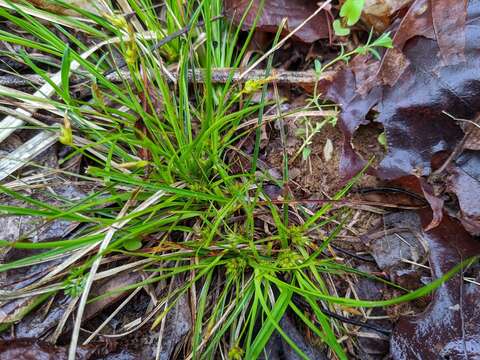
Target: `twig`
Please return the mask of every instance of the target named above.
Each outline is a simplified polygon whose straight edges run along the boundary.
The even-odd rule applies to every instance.
[[[354,253],[342,248],[337,246],[333,244],[330,244],[330,245],[333,249],[346,255],[361,261],[373,263],[375,263],[375,260],[370,258],[365,257],[355,254]]]
[[[303,86],[308,85],[313,86],[318,82],[331,80],[336,72],[332,71],[328,71],[319,76],[313,71],[297,71],[273,70],[271,76],[265,79],[265,70],[252,70],[242,78],[240,70],[236,70],[231,68],[213,68],[211,71],[211,79],[212,83],[222,84],[231,81],[238,83],[244,83],[248,81],[265,80],[283,85],[294,85]],[[0,85],[11,88],[17,88],[26,87],[41,83],[44,81],[42,77],[36,74],[20,75],[8,75],[0,76]],[[131,78],[130,72],[126,69],[113,71],[106,76],[107,80],[116,83],[122,82]],[[205,69],[188,70],[188,82],[205,83]],[[72,77],[72,84],[78,83],[79,77],[83,75],[81,73]],[[178,78],[178,74],[172,74],[176,83]],[[168,77],[166,81],[171,81]],[[51,74],[52,78],[55,75]]]
[[[322,305],[318,303],[321,307],[321,311],[326,315],[332,318],[339,320],[339,321],[364,328],[367,328],[388,336],[391,335],[391,331],[369,324],[356,320],[351,319],[338,314],[329,310]],[[296,305],[302,308],[307,309],[309,308],[309,304],[302,298],[298,295],[294,294],[293,300]]]
[[[150,48],[151,51],[155,51],[173,40],[189,32],[193,26],[190,24],[179,30],[166,36],[151,47]],[[117,65],[115,69],[111,69],[106,71],[103,75],[106,77],[116,72],[120,69],[124,69],[127,65],[123,58]],[[194,26],[200,27],[204,26],[204,21],[200,21]],[[218,16],[211,19],[212,22],[223,18],[223,16]]]

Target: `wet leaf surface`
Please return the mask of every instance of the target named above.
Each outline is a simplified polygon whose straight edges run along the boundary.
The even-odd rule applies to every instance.
[[[369,237],[369,244],[370,250],[377,264],[380,269],[390,271],[396,269],[405,267],[403,260],[409,260],[417,263],[421,263],[426,254],[426,249],[418,235],[418,230],[420,227],[420,222],[415,213],[404,211],[384,215],[384,229]]]
[[[68,347],[55,346],[46,342],[30,339],[18,339],[20,340],[0,341],[0,360],[63,360],[68,358]],[[76,359],[79,360],[84,360],[93,359],[92,355],[95,351],[95,347],[88,347],[82,346],[77,348]]]
[[[388,49],[381,63],[375,62],[364,56],[358,56],[332,78],[330,87],[324,83],[326,97],[340,104],[342,108],[340,126],[344,136],[344,142],[340,170],[342,177],[349,178],[364,166],[365,162],[352,146],[352,140],[359,127],[373,120],[383,125],[387,142],[387,153],[380,163],[376,173],[381,179],[390,181],[411,176],[435,212],[429,227],[433,228],[441,222],[445,188],[441,192],[434,184],[436,180],[430,178],[434,170],[443,164],[437,160],[443,156],[445,160],[459,145],[464,137],[465,127],[460,118],[475,121],[480,108],[480,1],[474,0],[468,2],[444,0],[432,2],[425,0],[415,0],[400,23],[394,36],[394,49]],[[448,189],[458,197],[464,222],[473,233],[478,232],[478,214],[480,210],[479,202],[470,201],[470,194],[478,185],[478,176],[468,176],[456,166],[450,168],[450,185]],[[473,132],[463,148],[477,150],[478,135]],[[478,163],[469,159],[470,166],[478,169]],[[379,114],[375,119],[372,109]],[[445,178],[448,170],[441,175]],[[448,16],[453,12],[457,16]]]
[[[437,289],[431,302],[423,314],[412,317],[404,317],[399,320],[394,330],[391,341],[391,354],[394,359],[411,359],[415,358],[424,359],[475,359],[480,357],[480,314],[478,310],[480,303],[480,288],[477,284],[468,283],[462,280],[462,274],[458,274]],[[429,257],[430,265],[434,278],[439,278],[461,261],[480,253],[480,243],[471,237],[457,221],[445,216],[439,226],[430,231],[421,234],[428,243],[430,251]],[[420,212],[423,227],[427,225],[431,216],[427,211]]]
[[[30,242],[40,242],[63,238],[77,227],[79,223],[63,220],[46,221],[38,217],[18,215],[20,216],[8,216],[0,217],[0,240],[16,241],[27,238]],[[0,286],[3,290],[18,291],[32,284],[40,279],[55,267],[63,259],[57,259],[25,267],[9,270],[0,274]],[[21,297],[10,301],[1,300],[0,305],[0,323],[4,324],[18,321],[37,305],[38,297]],[[14,261],[41,252],[37,250],[35,251],[12,248],[4,249],[0,250],[0,262],[5,263]],[[83,190],[73,185],[51,187],[58,197],[70,200],[79,199],[86,196]],[[53,206],[62,206],[62,202],[45,194],[40,190],[36,190],[27,194],[37,200],[44,201]],[[25,202],[15,199],[0,198],[3,205],[26,207],[32,206]],[[34,331],[35,335],[40,332],[49,324],[50,317],[38,322],[39,327],[38,331]],[[59,316],[63,313],[62,308],[52,310],[52,318]],[[33,329],[35,322],[31,322],[29,328]],[[28,331],[25,335],[31,334]]]
[[[480,94],[477,90],[480,85],[479,57],[478,48],[479,44],[475,39],[479,28],[473,25],[468,25],[470,44],[467,63],[438,68],[439,49],[435,41],[419,37],[410,40],[404,51],[411,64],[394,87],[386,87],[383,92],[383,96],[378,108],[380,114],[377,120],[384,125],[387,138],[388,151],[380,166],[379,174],[382,178],[391,179],[407,175],[428,176],[431,172],[431,160],[433,155],[443,151],[452,151],[464,135],[458,123],[441,112],[445,111],[463,118],[472,118],[479,109]]]
[[[257,0],[253,0],[252,6],[248,12],[242,25],[244,30],[248,30],[254,25],[257,14],[262,11],[256,23],[256,27],[259,31],[275,33],[279,24],[286,16],[288,23],[288,29],[293,30],[318,9],[316,1],[304,0],[265,0],[263,11],[260,10],[261,1]],[[330,34],[330,25],[332,18],[327,11],[322,11],[298,31],[294,36],[298,40],[308,43],[321,39],[329,38]],[[239,24],[242,17],[249,7],[251,0],[224,0],[225,10],[228,16],[233,19],[235,23]]]
[[[359,350],[359,358],[367,360],[378,360],[383,359],[389,354],[389,336],[364,327],[357,332],[357,338]],[[359,298],[367,300],[381,300],[386,289],[385,284],[363,277],[359,277],[357,282],[354,284],[355,292]],[[383,308],[372,309],[370,315],[373,319],[366,320],[365,323],[386,331],[390,331],[392,327],[392,322],[388,319],[375,319],[374,316],[383,317],[387,315]],[[357,267],[357,270],[370,274],[380,271],[374,264],[363,264]],[[365,320],[359,319],[363,322]]]
[[[463,154],[449,169],[449,173],[448,182],[450,191],[455,194],[458,200],[460,208],[460,218],[465,228],[471,233],[475,235],[480,235],[480,152],[468,151]]]
[[[480,2],[470,1],[468,21],[465,27],[466,46],[464,51],[460,50],[456,51],[457,57],[465,56],[466,61],[455,65],[443,66],[442,57],[450,57],[441,48],[439,43],[441,34],[445,32],[439,24],[436,29],[431,17],[432,12],[426,1],[416,1],[404,19],[394,38],[395,48],[388,51],[382,63],[378,64],[362,56],[354,59],[346,69],[335,76],[325,96],[342,105],[341,127],[345,135],[345,143],[343,169],[350,169],[352,164],[362,163],[352,150],[350,139],[361,124],[365,123],[365,117],[376,104],[379,115],[376,121],[384,124],[388,147],[387,156],[382,161],[379,173],[383,179],[391,179],[407,175],[429,175],[431,171],[430,161],[433,155],[442,151],[451,151],[463,136],[463,131],[457,122],[441,112],[446,111],[456,117],[472,119],[479,108],[480,87],[479,54],[479,25]],[[375,86],[382,83],[389,84],[384,86]],[[427,38],[437,35],[435,40]]]
[[[187,296],[182,296],[176,305],[168,315],[167,314],[165,329],[163,336],[162,346],[160,354],[160,360],[168,360],[174,357],[175,350],[179,345],[184,337],[192,330],[192,318]],[[156,347],[158,341],[154,341],[154,343],[150,346],[152,350]],[[158,334],[154,333],[152,337],[156,340],[158,339]],[[145,350],[144,353],[146,357],[150,356]]]

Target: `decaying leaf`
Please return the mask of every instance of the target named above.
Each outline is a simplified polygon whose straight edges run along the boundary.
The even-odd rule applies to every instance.
[[[257,17],[256,27],[259,31],[276,33],[278,25],[287,17],[287,26],[289,30],[294,29],[310,16],[314,12],[319,8],[315,1],[303,0],[264,0],[263,11],[261,8],[261,0],[225,0],[224,5],[226,13],[235,23],[239,24],[244,14],[247,12],[242,27],[246,30],[251,28],[255,23]],[[311,43],[320,39],[329,38],[330,32],[330,23],[332,19],[328,11],[322,11],[302,27],[294,36],[298,40],[308,43]],[[248,7],[252,1],[252,7]]]
[[[2,323],[9,323],[13,321],[19,321],[13,326],[14,332],[16,338],[46,338],[55,329],[65,313],[69,305],[73,299],[63,294],[57,294],[52,303],[46,303],[39,308],[38,311],[34,311],[23,317],[18,317],[14,320],[10,314],[10,318],[6,318],[8,309],[19,311],[24,310],[28,304],[35,301],[36,297],[15,300],[0,307],[0,312]],[[141,281],[142,278],[138,272],[132,272],[128,273],[121,273],[110,277],[102,281],[94,283],[91,294],[92,297],[103,295],[110,293],[111,294],[97,301],[88,304],[85,310],[84,321],[91,319],[110,306],[125,298],[129,292],[118,290]],[[65,331],[69,330],[72,322],[66,322]]]
[[[463,280],[463,274],[458,274],[437,289],[433,299],[424,313],[413,317],[401,318],[396,325],[391,340],[391,354],[394,359],[404,360],[411,359],[475,359],[480,357],[480,314],[478,310],[480,303],[480,287],[472,283],[468,283]],[[473,256],[480,254],[480,243],[474,239],[454,220],[445,216],[438,227],[428,232],[423,232],[422,236],[428,243],[430,251],[429,255],[430,265],[434,278],[439,278],[461,261]],[[431,220],[427,210],[421,214],[423,227]]]
[[[451,151],[462,137],[463,133],[458,123],[441,112],[451,112],[460,117],[472,118],[479,107],[477,99],[480,95],[476,90],[480,87],[479,54],[480,47],[477,40],[479,33],[478,3],[472,3],[469,9],[469,21],[465,28],[467,43],[465,51],[466,62],[448,66],[442,66],[440,49],[437,42],[421,36],[410,37],[414,33],[409,29],[409,36],[396,36],[397,44],[406,43],[402,50],[407,60],[405,69],[393,87],[387,85],[380,88],[376,85],[364,95],[354,90],[347,90],[351,94],[338,92],[351,86],[357,89],[363,86],[362,79],[369,79],[365,72],[372,72],[366,64],[360,66],[356,63],[349,67],[345,74],[336,77],[341,81],[334,84],[335,90],[330,90],[328,96],[339,101],[343,107],[342,119],[343,127],[346,131],[346,137],[350,137],[362,122],[369,110],[377,103],[379,114],[377,120],[384,125],[388,144],[388,152],[381,165],[380,174],[383,178],[390,179],[413,174],[427,176],[431,173],[431,159],[434,154],[443,151]],[[427,34],[427,27],[420,22],[420,35]],[[411,6],[420,6],[418,1]],[[392,65],[383,65],[386,70]]]
[[[60,14],[78,15],[78,13],[58,4],[52,1],[44,0],[26,0],[30,3],[35,6],[45,10]],[[64,0],[65,3],[71,5],[78,7],[84,10],[89,11],[96,14],[100,14],[103,7],[101,2],[90,0]],[[21,2],[20,0],[16,2]]]
[[[401,9],[409,5],[413,0],[366,0],[362,15],[362,20],[369,25],[374,27],[378,32],[383,32],[391,23],[392,15]]]
[[[417,215],[414,212],[404,211],[384,215],[383,228],[376,234],[366,237],[370,251],[380,269],[391,271],[395,269],[405,267],[404,260],[422,263],[426,253],[425,245],[422,243],[422,239],[418,235],[418,230],[420,227],[420,221]]]
[[[480,110],[480,11],[480,1],[469,1],[466,13],[464,1],[458,1],[454,4],[449,0],[430,1],[416,0],[409,9],[394,36],[394,49],[388,49],[380,64],[364,56],[359,56],[352,60],[346,68],[335,75],[324,95],[342,106],[340,126],[345,138],[340,170],[343,177],[350,177],[365,165],[365,161],[358,156],[350,141],[360,125],[368,123],[367,116],[371,110],[377,110],[378,116],[375,120],[384,126],[387,143],[387,154],[381,162],[377,174],[386,181],[411,176],[418,180],[425,191],[429,184],[424,180],[431,175],[435,167],[433,159],[439,155],[451,153],[464,138],[464,128],[458,119],[474,119]],[[441,221],[441,205],[432,207],[437,209],[431,228]],[[454,8],[459,19],[448,19],[449,7]],[[462,190],[452,183],[452,187],[460,200]],[[430,202],[441,194],[427,191]],[[458,38],[458,43],[449,34],[454,28]],[[477,210],[469,212],[475,214],[480,208],[478,203],[472,206]]]
[[[68,348],[66,347],[55,346],[46,342],[29,339],[19,339],[21,340],[0,341],[0,360],[62,360],[67,359]],[[91,359],[93,354],[95,351],[95,347],[88,346],[79,346],[77,350],[75,359],[84,360]]]
[[[475,235],[480,235],[480,152],[476,151],[468,151],[463,154],[449,169],[448,186],[450,191],[455,194],[458,200],[461,212],[460,218],[465,228],[471,233]]]

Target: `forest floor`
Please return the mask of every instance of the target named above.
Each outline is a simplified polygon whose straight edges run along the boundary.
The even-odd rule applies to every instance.
[[[21,359],[453,359],[480,358],[480,241],[480,2],[476,0],[311,1],[299,0],[223,0],[6,1],[0,1],[0,360]]]

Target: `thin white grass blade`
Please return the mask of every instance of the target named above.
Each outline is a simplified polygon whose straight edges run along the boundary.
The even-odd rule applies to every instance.
[[[16,128],[23,125],[24,121],[13,116],[9,115],[0,122],[0,142],[2,141],[16,130]],[[120,37],[116,37],[102,42],[92,47],[81,55],[82,59],[86,59],[105,45],[116,43],[122,40]],[[33,94],[32,98],[46,99],[52,96],[56,90],[48,83],[46,83],[38,90]],[[59,86],[61,82],[61,70],[52,76],[51,80],[55,85]],[[157,38],[157,35],[150,32],[136,35],[138,38],[145,39]],[[70,71],[73,72],[79,69],[80,65],[77,61],[72,61],[70,67]],[[21,108],[18,108],[14,111],[30,116],[30,114]],[[128,41],[130,37],[126,33],[124,41]],[[33,101],[27,101],[30,103]]]
[[[83,31],[80,29],[73,24],[67,20],[69,16],[63,15],[57,15],[46,11],[31,7],[19,4],[12,5],[12,4],[4,0],[0,0],[0,6],[9,9],[14,10],[17,8],[26,13],[37,18],[50,22],[55,23],[78,30]],[[94,23],[93,20],[77,17],[70,16],[72,18],[79,20],[86,23]]]
[[[68,356],[68,360],[75,360],[76,351],[81,324],[83,315],[93,281],[100,264],[102,258],[100,254],[93,263],[91,267],[82,293],[72,334]],[[125,217],[127,208],[130,204],[127,202],[117,218],[117,222],[110,226],[106,234],[99,247],[98,253],[101,254],[107,247],[116,232],[125,226],[128,222],[132,220],[132,217],[120,220]],[[129,214],[131,215],[144,210],[154,204],[167,193],[163,189],[154,194],[135,209]]]
[[[31,139],[9,154],[0,161],[0,181],[4,179],[11,174],[25,165],[38,155],[47,149],[57,141],[58,136],[55,132],[43,131]]]

